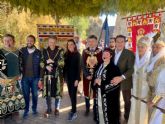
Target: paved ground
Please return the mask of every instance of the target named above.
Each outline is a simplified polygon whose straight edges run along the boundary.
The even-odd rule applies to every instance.
[[[57,117],[55,117],[52,113],[51,117],[48,118],[44,118],[43,114],[46,108],[45,100],[44,99],[40,97],[39,99],[39,103],[38,110],[39,114],[37,116],[33,117],[30,111],[29,116],[27,119],[23,119],[22,117],[23,111],[20,111],[19,116],[14,117],[12,118],[0,119],[0,124],[66,124],[70,123],[75,124],[95,124],[94,120],[93,122],[92,111],[88,117],[85,117],[84,114],[85,108],[84,97],[79,95],[78,96],[78,102],[77,106],[78,114],[78,118],[75,120],[71,122],[67,121],[68,112],[70,111],[70,101],[65,85],[64,97],[63,97],[60,111],[60,115]],[[52,107],[54,107],[53,105]]]

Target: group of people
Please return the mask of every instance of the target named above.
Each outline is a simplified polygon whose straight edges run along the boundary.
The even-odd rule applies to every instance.
[[[153,36],[147,34],[147,35],[141,37],[137,42],[137,46],[135,56],[134,53],[126,49],[125,50],[126,37],[122,35],[119,35],[114,38],[110,38],[110,47],[102,50],[102,59],[100,59],[100,55],[96,44],[94,48],[90,43],[89,48],[85,49],[82,57],[83,63],[87,63],[83,66],[84,76],[85,76],[83,80],[84,84],[84,88],[89,94],[85,94],[86,108],[86,113],[88,113],[90,93],[86,85],[91,86],[95,95],[93,96],[94,100],[94,105],[93,109],[94,115],[94,119],[97,123],[102,124],[121,124],[120,101],[120,90],[122,93],[124,104],[124,118],[126,123],[131,124],[161,124],[165,123],[165,84],[164,80],[165,70],[165,46],[164,35],[159,37]],[[93,40],[98,41],[94,37]],[[90,42],[90,39],[87,41]]]
[[[47,103],[48,101],[48,95],[52,96],[56,98],[55,107],[55,114],[59,114],[60,99],[61,95],[60,88],[60,81],[58,77],[62,77],[62,73],[60,69],[63,68],[64,64],[64,53],[63,49],[62,49],[57,46],[55,46],[56,37],[50,37],[48,42],[49,46],[48,48],[43,50],[43,52],[42,52],[34,46],[36,40],[35,36],[31,35],[27,36],[26,41],[27,39],[27,45],[19,50],[15,48],[15,38],[13,35],[9,34],[4,34],[3,39],[4,46],[0,51],[0,59],[1,57],[0,64],[0,101],[1,105],[0,108],[1,112],[0,116],[2,117],[10,114],[21,109],[25,109],[24,110],[23,118],[28,118],[30,99],[30,94],[32,94],[32,111],[34,115],[38,114],[37,108],[38,100],[38,88],[42,88],[42,84],[44,79],[45,81],[45,85],[47,85],[46,80],[50,77],[52,82],[51,83],[51,94],[50,94],[45,90],[43,94],[46,98]],[[46,86],[43,88],[47,88]]]
[[[97,123],[104,124],[111,124],[109,123],[115,124],[119,124],[120,122],[120,89],[122,90],[124,102],[125,103],[124,108],[125,109],[124,116],[126,120],[128,120],[131,102],[130,100],[131,98],[132,77],[134,62],[134,57],[135,59],[133,52],[130,51],[126,49],[125,48],[126,37],[122,35],[119,35],[115,37],[117,38],[112,38],[109,40],[115,40],[115,49],[112,44],[110,44],[111,48],[105,48],[104,50],[100,50],[97,46],[98,46],[97,38],[96,36],[92,36],[88,37],[88,45],[89,47],[83,51],[82,58],[83,71],[84,75],[83,79],[84,91],[86,106],[86,116],[89,112],[89,99],[91,95],[90,86],[93,90],[93,97],[94,101],[93,112],[94,118],[93,118]]]
[[[27,45],[19,50],[15,48],[15,37],[10,34],[5,34],[3,37],[3,41],[4,47],[0,49],[0,117],[3,117],[7,115],[15,114],[19,109],[24,109],[23,118],[27,118],[29,113],[30,101],[30,93],[32,96],[32,114],[37,116],[38,112],[37,110],[38,98],[38,89],[43,90],[43,95],[46,100],[47,108],[44,114],[46,116],[52,113],[51,100],[53,98],[55,98],[54,109],[54,113],[57,117],[59,114],[59,112],[62,95],[63,86],[63,82],[67,82],[69,94],[71,98],[72,105],[72,109],[70,113],[69,120],[76,117],[76,96],[78,83],[80,80],[80,53],[79,53],[74,40],[68,40],[67,45],[66,51],[64,54],[64,49],[56,45],[57,37],[51,35],[48,39],[48,46],[46,49],[40,50],[35,47],[35,43],[36,39],[35,36],[31,35],[27,36],[26,41]]]
[[[77,118],[77,110],[76,106],[77,102],[77,91],[78,85],[81,79],[81,69],[83,74],[83,91],[85,99],[85,105],[86,109],[84,115],[88,116],[90,112],[90,99],[93,99],[93,120],[98,124],[121,124],[120,99],[120,91],[122,93],[124,104],[124,118],[126,123],[131,124],[163,124],[165,121],[165,84],[163,75],[165,75],[165,42],[161,37],[155,41],[151,38],[147,36],[141,37],[137,42],[136,54],[129,50],[125,49],[126,37],[122,35],[119,35],[114,38],[110,38],[110,47],[102,49],[98,48],[98,38],[94,35],[90,35],[87,39],[88,44],[86,49],[83,50],[82,55],[80,53],[76,42],[72,39],[68,40],[66,46],[66,50],[56,45],[57,37],[51,35],[48,39],[48,47],[42,50],[36,49],[35,44],[36,38],[32,35],[27,36],[27,45],[19,50],[15,48],[15,40],[14,36],[10,34],[5,34],[3,38],[4,47],[0,51],[0,117],[4,116],[8,114],[14,113],[21,109],[24,109],[23,118],[27,118],[29,113],[30,99],[30,92],[32,95],[32,111],[34,116],[38,114],[37,108],[38,100],[38,89],[42,89],[46,102],[47,107],[44,116],[46,117],[52,113],[52,108],[51,103],[53,97],[55,99],[54,106],[54,111],[55,116],[58,116],[62,97],[63,83],[67,84],[69,94],[72,108],[68,115],[68,120],[72,121]]]

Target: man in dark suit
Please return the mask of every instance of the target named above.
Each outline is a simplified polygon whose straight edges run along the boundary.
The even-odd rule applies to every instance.
[[[111,37],[109,41],[109,47],[112,51],[112,56],[111,60],[114,61],[115,49],[116,48],[115,43],[116,38],[115,37]]]
[[[114,61],[115,65],[117,65],[119,68],[121,72],[122,76],[120,76],[114,77],[112,81],[110,81],[116,85],[119,83],[121,83],[121,90],[123,95],[124,105],[124,117],[126,121],[128,121],[130,109],[131,103],[130,98],[131,100],[131,96],[132,80],[132,75],[134,71],[134,62],[135,58],[134,53],[126,49],[125,48],[126,37],[122,35],[118,35],[116,38],[116,45]]]
[[[116,38],[115,37],[111,37],[109,43],[109,48],[113,51],[115,51],[115,40]]]

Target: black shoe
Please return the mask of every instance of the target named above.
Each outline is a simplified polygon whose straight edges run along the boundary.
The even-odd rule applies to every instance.
[[[35,116],[39,115],[38,114],[38,112],[37,111],[33,111],[32,115],[33,114]]]
[[[28,115],[28,112],[25,111],[23,115],[23,119],[27,119]]]
[[[77,115],[76,111],[75,113],[71,112],[72,113],[69,113],[68,121],[71,121],[76,120],[77,116]]]
[[[84,114],[84,116],[89,116],[90,110],[88,109],[87,108]]]
[[[93,119],[96,123],[97,121],[97,119],[95,115],[93,118]]]
[[[125,122],[127,123],[128,121],[129,116],[126,116],[124,115]]]

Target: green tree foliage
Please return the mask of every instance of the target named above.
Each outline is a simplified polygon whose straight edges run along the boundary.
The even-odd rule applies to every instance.
[[[86,39],[89,35],[93,34],[97,36],[98,38],[99,36],[101,31],[102,25],[102,21],[98,16],[96,17],[88,16],[90,17],[81,17],[75,16],[71,18],[65,18],[60,20],[61,25],[62,24],[65,24],[74,25],[75,29],[75,33],[81,37],[81,39]]]
[[[39,16],[34,14],[32,15],[28,10],[27,12],[23,11],[19,13],[16,9],[14,9],[7,15],[2,12],[4,10],[0,9],[1,13],[0,14],[0,27],[2,27],[0,31],[0,34],[3,35],[6,33],[10,33],[14,35],[16,39],[16,46],[21,47],[19,46],[25,45],[25,43],[27,35],[32,34],[36,36],[37,38],[37,24],[55,24],[55,23],[54,19],[50,16]],[[2,47],[2,42],[1,45],[0,43],[1,47]]]
[[[19,8],[20,7],[15,8],[10,5],[4,2],[0,2],[0,34],[1,36],[5,34],[5,33],[9,33],[13,34],[16,38],[16,45],[18,46],[25,45],[25,39],[27,35],[32,34],[36,36],[37,38],[37,28],[36,24],[55,24],[55,22],[56,16],[54,15],[38,15],[29,10],[30,9],[24,8],[25,9]],[[75,33],[81,37],[83,39],[84,39],[90,34],[94,34],[98,36],[99,38],[100,29],[102,25],[102,23],[100,19],[98,17],[96,18],[89,16],[76,16],[70,17],[66,16],[65,19],[62,15],[59,19],[59,24],[61,24],[74,25],[75,29]],[[98,5],[98,1],[97,0],[93,0],[94,5]],[[40,4],[44,3],[42,2],[44,1],[40,1]],[[79,1],[80,3],[78,4],[82,4],[80,0]],[[84,8],[79,8],[79,10],[83,9]],[[63,10],[63,13],[65,13],[65,10]],[[1,46],[2,48],[2,44],[0,44]],[[38,1],[39,3],[39,0],[35,0]],[[19,2],[19,0],[16,1]],[[62,2],[61,0],[59,1]]]
[[[5,29],[5,26],[4,26],[7,15],[11,13],[11,11],[10,6],[9,6],[5,3],[1,3],[0,1],[0,24],[1,26],[0,31],[0,35],[2,38],[2,34]]]
[[[16,38],[16,46],[20,46],[25,45],[26,37],[27,35],[32,34],[36,36],[37,38],[37,24],[55,24],[55,18],[54,20],[53,16],[45,16],[33,14],[29,11],[20,11],[20,13],[17,9],[13,9],[9,11],[7,11],[10,6],[0,3],[0,34],[1,36],[5,34],[5,33],[9,33],[13,34]],[[100,31],[98,27],[102,25],[102,24],[101,20],[98,20],[98,18],[82,16],[75,16],[73,17],[61,18],[59,24],[68,25],[74,25],[75,29],[75,33],[80,36],[81,39],[86,39],[86,37],[90,34],[92,34],[88,32],[94,32],[95,35],[99,34],[98,32]],[[2,44],[0,41],[0,45],[2,48]]]
[[[17,7],[18,10],[26,9],[25,10],[29,8],[30,9],[32,13],[41,14],[47,14],[56,15],[60,17],[65,17],[81,15],[96,15],[98,14],[100,10],[100,6],[102,6],[103,2],[101,1],[107,1],[105,0],[2,0],[5,2],[10,3],[13,7]]]
[[[127,13],[143,13],[155,11],[159,9],[159,8],[163,8],[165,5],[165,1],[163,0],[1,0],[3,1],[11,4],[12,7],[16,7],[19,10],[28,10],[28,7],[32,13],[39,14],[50,15],[54,15],[58,18],[64,17],[79,16],[97,16],[98,14],[107,13],[118,13],[118,12],[122,14]]]
[[[89,18],[87,17],[82,17],[84,16],[81,17],[75,16],[71,18],[67,18],[61,19],[61,24],[65,24],[62,22],[66,22],[66,25],[67,24],[72,25],[74,25],[75,29],[75,34],[79,35],[80,37],[84,39],[84,38],[88,37],[87,36],[86,32],[87,33],[86,31],[89,27]]]
[[[90,17],[89,20],[89,24],[90,24],[88,29],[87,30],[87,34],[89,35],[93,34],[97,36],[99,38],[101,32],[102,24],[102,20],[98,17]]]

